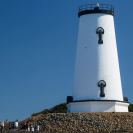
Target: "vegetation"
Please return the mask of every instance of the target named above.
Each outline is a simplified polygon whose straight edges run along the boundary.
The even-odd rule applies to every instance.
[[[55,113],[66,113],[67,112],[67,108],[66,103],[62,103],[62,104],[57,105],[50,109],[46,109],[42,111],[37,113],[33,113],[32,116],[36,116],[42,114]]]
[[[129,107],[129,112],[133,112],[133,104],[130,104]]]

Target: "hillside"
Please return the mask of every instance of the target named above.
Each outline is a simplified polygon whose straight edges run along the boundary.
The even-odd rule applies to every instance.
[[[28,118],[20,122],[22,126],[23,125],[25,124],[23,123],[27,123],[31,125],[33,123],[37,122],[38,121],[42,121],[45,117],[47,114],[54,113],[67,113],[67,108],[66,103],[62,103],[62,104],[57,105],[53,107],[50,109],[45,109],[39,112],[35,113],[32,114],[31,117]],[[129,107],[129,112],[133,112],[133,104],[130,104]]]
[[[42,114],[53,113],[66,113],[67,111],[66,103],[62,103],[62,104],[57,105],[50,109],[46,109],[40,112],[36,113],[34,113],[31,115],[32,117],[35,116]]]
[[[20,126],[21,124],[20,128],[24,128],[25,124],[31,125],[32,124],[36,122],[41,121],[44,119],[47,114],[54,113],[67,113],[67,108],[66,103],[62,103],[62,104],[57,105],[49,109],[45,109],[39,112],[35,113],[32,114],[31,117],[28,118],[20,122]]]

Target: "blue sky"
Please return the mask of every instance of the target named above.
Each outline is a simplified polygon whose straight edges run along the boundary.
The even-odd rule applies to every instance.
[[[98,1],[94,0],[27,0],[1,0],[0,3],[0,120],[10,119],[9,120],[23,119],[31,115],[31,114],[53,106],[60,103],[65,102],[67,95],[72,95],[74,67],[75,59],[76,46],[76,42],[78,26],[78,16],[77,18],[78,7],[83,4],[90,3],[94,3]],[[132,16],[133,8],[133,0],[125,0],[121,1],[115,0],[99,0],[99,2],[104,3],[108,3],[114,5],[116,14],[115,17],[115,22],[119,57],[122,81],[124,95],[128,97],[130,102],[133,102],[133,91],[132,86],[133,80],[132,76],[133,72],[133,59],[132,61],[133,53],[133,14]]]

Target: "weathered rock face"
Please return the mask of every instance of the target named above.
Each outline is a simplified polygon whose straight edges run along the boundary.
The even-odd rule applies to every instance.
[[[89,133],[105,133],[118,132],[116,133],[122,132],[122,133],[126,131],[131,132],[133,133],[133,113],[49,113],[51,114],[46,114],[44,118],[40,121],[37,122],[41,123],[41,130],[47,132],[63,132],[74,133],[78,132]]]

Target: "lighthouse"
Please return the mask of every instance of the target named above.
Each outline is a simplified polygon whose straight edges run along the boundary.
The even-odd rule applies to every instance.
[[[123,98],[123,95],[121,81],[118,56],[116,39],[114,23],[114,8],[110,5],[96,3],[98,4],[91,4],[80,6],[78,14],[79,20],[79,24],[77,40],[77,48],[76,53],[75,70],[74,81],[73,96],[67,96],[67,102],[68,112],[128,112],[128,105],[129,105],[128,101]]]

